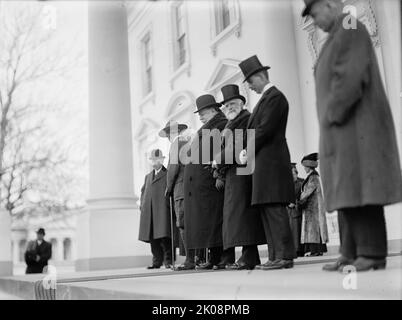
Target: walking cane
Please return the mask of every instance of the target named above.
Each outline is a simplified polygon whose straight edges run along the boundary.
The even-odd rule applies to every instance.
[[[173,214],[172,197],[169,197],[170,205],[170,209],[171,227],[171,237],[172,255],[172,270],[175,270],[175,258],[174,235],[174,227],[173,222],[174,224]]]

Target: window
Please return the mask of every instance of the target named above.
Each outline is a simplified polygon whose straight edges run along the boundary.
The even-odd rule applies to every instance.
[[[24,239],[19,241],[19,262],[23,262],[25,259],[25,254],[27,243],[28,242]]]
[[[185,26],[184,13],[184,9],[183,2],[180,2],[175,8],[175,19],[176,23],[175,42],[176,49],[175,56],[175,69],[179,68],[179,67],[185,63],[186,59],[186,42],[185,44],[186,38]]]
[[[152,82],[152,61],[151,42],[151,38],[150,33],[147,33],[145,37],[143,38],[142,43],[142,50],[144,67],[143,82],[143,95],[144,97],[151,93],[153,89]]]
[[[215,20],[216,28],[215,26],[216,35],[220,34],[220,33],[228,27],[229,27],[232,22],[235,21],[235,10],[234,1],[232,0],[220,0],[215,2]]]
[[[69,238],[65,238],[63,242],[63,259],[67,261],[71,260],[71,239]]]

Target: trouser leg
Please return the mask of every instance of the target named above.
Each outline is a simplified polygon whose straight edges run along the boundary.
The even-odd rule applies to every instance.
[[[231,247],[233,248],[229,248],[223,251],[221,256],[220,263],[223,264],[233,264],[235,261],[235,247]]]
[[[156,266],[160,266],[163,264],[164,254],[163,249],[161,243],[161,239],[153,239],[151,240],[150,241],[151,251],[153,256],[152,263],[152,264]]]
[[[223,248],[221,247],[213,247],[215,248],[210,248],[210,251],[209,262],[215,265],[219,264],[223,252]]]
[[[287,210],[285,205],[265,205],[264,208],[266,218],[269,223],[274,248],[275,256],[276,260],[292,260],[296,257],[292,234],[291,234]]]
[[[188,249],[185,238],[185,233],[183,228],[180,228],[180,234],[182,238],[182,240],[184,244],[186,255],[185,265],[186,264],[194,264],[195,262],[195,254],[196,250],[194,249]]]
[[[265,211],[263,206],[260,208],[260,212],[261,218],[263,223],[264,231],[266,237],[268,249],[268,255],[269,261],[274,261],[276,260],[271,230],[268,215]]]
[[[161,245],[163,249],[163,261],[165,265],[168,265],[172,264],[173,261],[173,257],[171,238],[161,238]]]
[[[346,209],[338,211],[338,220],[340,240],[340,254],[346,258],[352,260],[356,259],[356,246],[355,241],[353,235],[353,223],[352,216],[356,210],[354,209]]]
[[[240,261],[250,266],[255,266],[261,264],[260,258],[257,245],[249,245],[247,246],[243,246],[242,251],[242,256],[239,260],[240,263]]]

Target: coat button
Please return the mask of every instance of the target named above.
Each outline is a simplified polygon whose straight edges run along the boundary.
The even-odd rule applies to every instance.
[[[190,191],[189,194],[190,197],[192,195]]]
[[[192,181],[192,177],[191,178],[190,176],[189,181]]]

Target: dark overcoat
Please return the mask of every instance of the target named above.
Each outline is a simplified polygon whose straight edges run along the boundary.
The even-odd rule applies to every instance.
[[[320,130],[320,150],[321,172],[326,209],[329,213],[339,209],[358,207],[370,205],[389,205],[402,201],[402,185],[401,168],[393,119],[382,81],[376,56],[369,33],[364,25],[358,21],[356,29],[346,29],[342,27],[343,15],[337,22],[331,31],[328,39],[322,50],[315,69],[317,108]]]
[[[185,146],[188,141],[182,136],[178,136],[173,142],[170,148],[169,155],[169,162],[167,168],[167,189],[173,192],[173,196],[174,200],[179,200],[184,199],[184,189],[183,185],[184,171],[184,166],[180,160],[180,150]]]
[[[189,249],[198,249],[222,246],[222,233],[223,205],[224,195],[223,191],[218,191],[215,186],[216,180],[207,166],[214,158],[212,140],[210,146],[209,155],[202,155],[202,148],[196,148],[202,145],[202,129],[217,129],[219,134],[218,138],[220,142],[220,131],[225,127],[227,120],[221,111],[217,115],[200,128],[192,142],[195,147],[191,149],[193,159],[199,159],[186,165],[184,171],[184,184],[185,230],[187,245]],[[198,162],[199,164],[193,163]]]
[[[151,239],[158,239],[167,237],[171,237],[171,218],[170,216],[169,201],[167,197],[165,197],[166,185],[166,168],[164,166],[156,176],[153,169],[148,175],[146,175],[144,184],[141,190],[141,211],[139,235],[139,240],[146,242],[150,242]]]
[[[27,265],[26,272],[28,274],[39,273],[43,272],[44,267],[48,265],[48,260],[51,259],[52,253],[52,244],[44,240],[43,240],[41,244],[42,245],[38,245],[37,241],[32,241],[28,243],[27,249],[25,253],[25,260]],[[40,257],[39,261],[36,261],[36,256],[39,255]]]
[[[266,244],[266,239],[260,214],[258,208],[251,206],[251,193],[252,181],[251,175],[241,175],[237,174],[237,169],[241,167],[235,145],[238,143],[241,147],[244,142],[244,136],[236,135],[235,130],[240,128],[245,132],[250,114],[247,110],[243,110],[235,119],[228,122],[222,134],[222,150],[220,158],[222,164],[218,166],[218,172],[224,176],[225,182],[223,216],[223,225],[222,229],[224,249],[238,246],[257,245]],[[230,159],[224,156],[231,154]]]
[[[317,172],[313,171],[305,180],[302,186],[302,192],[297,205],[302,208],[302,220],[301,243],[326,243],[329,241],[325,207],[324,206],[320,180]]]
[[[255,144],[255,168],[252,178],[252,205],[269,204],[287,204],[295,202],[295,193],[289,152],[287,142],[285,137],[289,108],[287,100],[283,93],[275,87],[266,90],[255,107],[248,123],[248,129],[255,129],[254,146]],[[248,161],[253,161],[254,157],[250,153],[250,145],[247,145]],[[251,140],[249,135],[247,144]]]

